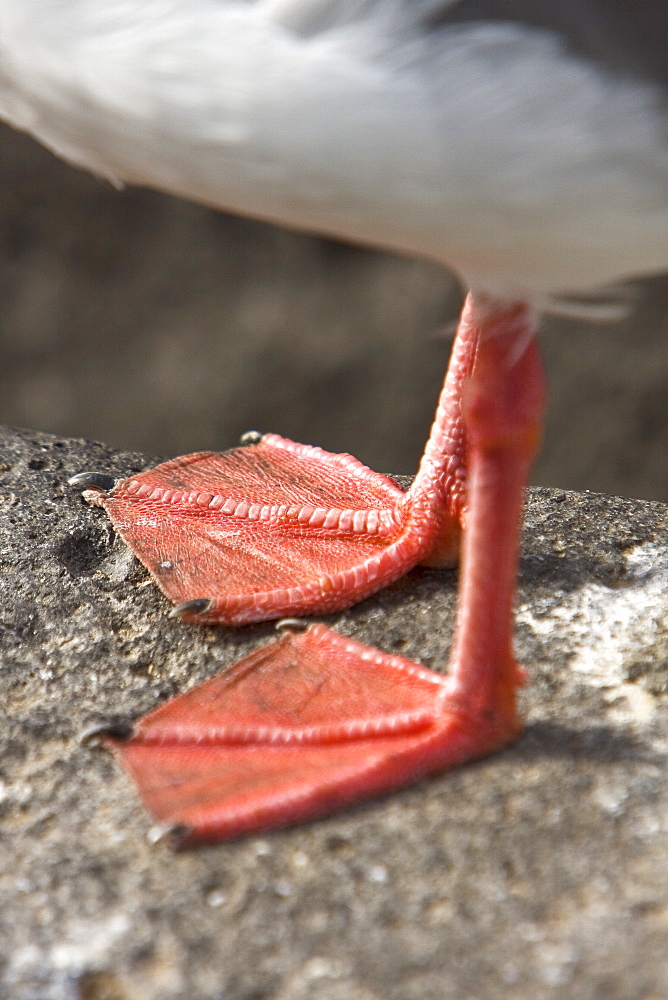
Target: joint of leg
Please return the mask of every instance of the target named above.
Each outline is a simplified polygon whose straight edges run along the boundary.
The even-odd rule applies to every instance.
[[[528,455],[534,455],[540,446],[542,431],[542,408],[524,406],[522,400],[511,400],[507,393],[494,393],[472,382],[465,394],[463,409],[469,445],[474,448],[488,450],[511,450]]]

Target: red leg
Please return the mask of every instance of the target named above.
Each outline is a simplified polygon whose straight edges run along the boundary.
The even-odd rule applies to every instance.
[[[461,389],[472,369],[477,337],[472,300],[467,301],[433,427],[416,480],[407,494],[393,481],[370,470],[348,455],[335,455],[272,435],[260,436],[253,444],[224,453],[201,453],[185,456],[118,483],[96,473],[79,475],[72,481],[84,489],[86,498],[104,508],[123,537],[185,619],[198,622],[242,623],[291,615],[330,612],[353,604],[398,578],[422,560],[432,565],[456,562],[464,494],[465,440],[461,414]]]
[[[509,736],[520,728],[515,713],[515,694],[524,676],[513,657],[513,611],[521,518],[528,473],[540,441],[546,390],[538,349],[533,336],[533,318],[524,305],[500,309],[483,303],[479,308],[478,324],[480,336],[473,377],[464,387],[462,404],[469,445],[468,472],[468,511],[462,556],[457,630],[450,664],[449,703],[461,705],[481,719],[499,720]]]
[[[543,379],[528,312],[522,306],[502,309],[469,304],[470,346],[464,352],[470,374],[462,377],[457,394],[442,407],[447,414],[440,424],[466,430],[468,457],[467,512],[457,629],[447,678],[405,660],[346,640],[318,624],[301,635],[289,635],[252,654],[221,676],[156,710],[137,724],[129,741],[105,737],[135,779],[148,807],[161,822],[182,827],[183,842],[225,838],[308,819],[493,751],[516,737],[521,725],[516,709],[516,690],[525,678],[512,653],[512,613],[520,520],[527,471],[537,445],[544,398]],[[417,521],[429,517],[434,493],[458,494],[451,480],[462,481],[459,463],[439,463],[437,435],[433,433],[417,481],[405,503],[418,511]],[[461,490],[455,503],[464,508]],[[464,454],[458,445],[448,453]]]

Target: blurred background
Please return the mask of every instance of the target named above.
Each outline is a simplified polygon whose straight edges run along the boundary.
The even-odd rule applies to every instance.
[[[335,451],[348,451],[381,472],[413,473],[420,458],[448,358],[462,293],[453,278],[438,268],[228,216],[148,191],[120,190],[64,164],[26,137],[0,126],[0,423],[101,440],[115,446],[161,456],[233,446],[245,429],[272,431]],[[544,447],[532,479],[537,484],[668,500],[668,277],[640,284],[633,313],[616,324],[546,319],[541,336],[552,391]]]

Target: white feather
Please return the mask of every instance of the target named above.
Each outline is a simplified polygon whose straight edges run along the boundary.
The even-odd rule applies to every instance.
[[[510,24],[474,24],[427,30],[420,19],[433,0],[428,0],[265,0],[0,0],[0,115],[73,162],[116,181],[151,186],[232,211],[428,258],[453,267],[475,289],[504,298],[528,298],[540,303],[562,293],[576,293],[633,276],[668,269],[668,143],[661,95],[647,84],[614,78],[564,51],[555,35]]]

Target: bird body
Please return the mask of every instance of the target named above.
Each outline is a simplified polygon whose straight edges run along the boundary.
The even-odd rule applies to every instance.
[[[151,186],[219,208],[428,259],[452,267],[472,289],[506,300],[528,300],[543,308],[555,296],[590,291],[608,283],[668,268],[668,126],[664,81],[618,72],[571,47],[562,30],[500,16],[512,3],[477,4],[466,21],[467,0],[227,0],[112,2],[105,0],[0,0],[0,115],[69,160],[115,182]]]

